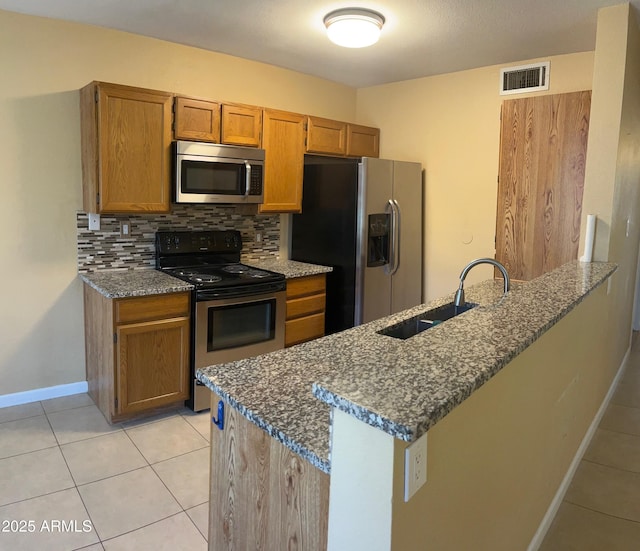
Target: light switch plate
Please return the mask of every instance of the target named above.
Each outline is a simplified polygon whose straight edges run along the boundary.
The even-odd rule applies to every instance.
[[[100,229],[100,214],[96,214],[90,213],[88,215],[88,229],[94,231],[99,231]]]
[[[123,237],[129,237],[131,233],[131,224],[129,220],[125,220],[127,221],[120,221],[120,236]]]
[[[407,502],[416,493],[419,488],[423,486],[427,478],[427,435],[426,433],[416,441],[405,449],[405,490],[404,501]]]

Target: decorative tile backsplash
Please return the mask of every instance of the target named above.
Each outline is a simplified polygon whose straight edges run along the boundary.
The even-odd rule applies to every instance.
[[[155,267],[155,233],[160,230],[221,230],[234,229],[241,232],[243,243],[242,257],[248,260],[263,259],[279,255],[280,218],[277,214],[263,215],[257,213],[257,206],[173,204],[171,213],[158,215],[101,215],[100,231],[89,231],[88,226],[88,215],[83,212],[77,212],[78,272],[83,273],[101,270],[121,270],[151,268]],[[130,236],[121,237],[120,232],[121,222],[128,222],[130,226]],[[257,233],[261,234],[261,241],[257,243],[256,238]]]

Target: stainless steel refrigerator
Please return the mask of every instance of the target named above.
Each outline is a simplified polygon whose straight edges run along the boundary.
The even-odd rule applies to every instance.
[[[411,307],[422,303],[423,194],[422,169],[419,163],[372,158],[348,159],[306,155],[304,169],[302,213],[292,215],[290,259],[332,266],[334,271],[327,275],[326,333],[334,333]]]

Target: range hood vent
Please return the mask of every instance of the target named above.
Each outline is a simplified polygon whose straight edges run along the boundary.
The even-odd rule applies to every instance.
[[[524,93],[549,89],[549,77],[550,61],[533,64],[506,68],[501,70],[501,76],[500,95],[504,95],[520,93]]]

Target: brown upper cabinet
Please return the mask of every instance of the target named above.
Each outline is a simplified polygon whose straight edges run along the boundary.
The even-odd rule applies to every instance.
[[[336,156],[379,157],[379,129],[333,120],[247,105],[212,101],[175,95],[171,93],[102,82],[92,82],[80,90],[83,191],[83,211],[94,213],[167,213],[171,206],[171,139],[199,141],[265,148],[264,202],[260,207],[260,213],[301,212],[304,152]]]
[[[82,169],[83,179],[83,205],[85,212],[102,213],[164,213],[170,210],[170,156],[172,113],[172,94],[168,93],[100,82],[92,82],[80,91]]]
[[[347,126],[347,156],[362,157],[379,157],[379,144],[380,130],[376,128],[358,125],[349,123]]]
[[[259,107],[234,104],[222,104],[222,113],[221,142],[225,144],[230,144],[253,147],[260,147],[261,143],[262,117],[262,109]]]
[[[310,153],[315,153],[344,156],[347,150],[347,123],[316,117],[310,116],[307,119],[307,134],[306,151]]]
[[[269,109],[264,109],[263,122],[263,147],[265,151],[265,166],[264,201],[260,208],[260,212],[302,212],[302,186],[304,161],[305,115]]]
[[[379,129],[338,121],[316,117],[307,116],[307,125],[306,152],[311,153],[339,156],[360,157],[379,157]]]
[[[221,136],[221,107],[220,103],[183,97],[175,97],[174,130],[174,135],[176,140],[192,140],[219,143]]]

